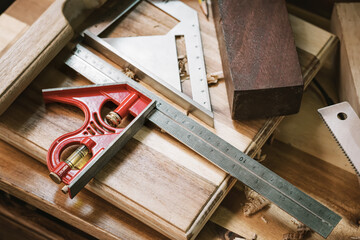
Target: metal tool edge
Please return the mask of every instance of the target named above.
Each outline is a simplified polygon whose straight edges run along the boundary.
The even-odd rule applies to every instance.
[[[74,178],[68,186],[69,192],[71,198],[75,197],[79,192],[90,180],[96,176],[96,175],[109,161],[140,129],[143,125],[146,120],[146,116],[155,108],[156,102],[154,99],[139,115],[130,122],[113,142],[108,146],[110,147],[105,149],[87,164]]]
[[[86,77],[90,80],[95,77],[101,79],[105,77],[108,79],[112,79],[113,83],[117,81],[116,79],[129,79],[129,81],[133,81],[135,86],[131,85],[135,89],[142,92],[146,92],[147,96],[157,101],[156,108],[160,111],[164,113],[169,117],[177,122],[177,124],[180,124],[189,131],[194,131],[198,134],[205,131],[209,133],[212,140],[214,140],[209,142],[214,148],[223,153],[225,152],[225,155],[232,159],[238,159],[240,155],[247,159],[252,159],[250,160],[257,163],[257,162],[216,135],[198,123],[177,110],[169,104],[162,100],[157,96],[144,87],[130,79],[124,74],[119,70],[115,68],[116,72],[110,76],[108,76],[103,72],[99,68],[94,71],[95,76],[94,75],[90,75],[85,71],[75,67],[79,67],[72,65],[68,65],[78,72]],[[300,192],[303,197],[312,199],[314,204],[321,206],[322,211],[323,210],[331,216],[331,222],[320,217],[322,222],[326,222],[329,227],[325,230],[319,230],[312,228],[316,231],[319,232],[322,236],[326,237],[332,230],[339,221],[340,221],[341,217],[334,213],[330,210],[307,195],[296,188],[298,192]],[[280,177],[275,174],[276,179],[282,179],[281,184],[286,183],[287,186],[292,186],[292,185]],[[89,63],[80,58],[81,64],[92,66]],[[214,142],[218,142],[222,143],[217,146]],[[266,169],[265,167],[258,163],[262,168]],[[191,129],[192,126],[196,126],[195,129]],[[307,221],[303,223],[310,225]],[[209,139],[204,139],[202,140],[209,141]],[[66,63],[70,63],[67,60]],[[270,183],[270,186],[274,187]],[[268,171],[272,173],[269,169]],[[310,207],[304,209],[312,208]],[[100,58],[95,56],[93,57]],[[239,155],[236,157],[234,156]],[[286,196],[288,195],[284,194]]]

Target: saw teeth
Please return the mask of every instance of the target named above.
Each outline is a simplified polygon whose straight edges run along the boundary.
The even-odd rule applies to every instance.
[[[358,176],[359,178],[360,176],[360,172],[359,172],[360,170],[357,169],[352,161],[344,149],[341,144],[336,137],[327,123],[321,114],[319,113],[320,116],[322,120],[323,121],[330,132],[332,136],[335,140],[342,151],[348,160],[352,167],[355,171]]]

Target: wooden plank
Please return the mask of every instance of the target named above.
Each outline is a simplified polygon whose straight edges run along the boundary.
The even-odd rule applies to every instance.
[[[236,120],[255,119],[292,114],[297,113],[300,107],[303,89],[303,81],[294,42],[285,2],[281,0],[267,1],[242,1],[236,0],[223,1],[213,1],[213,9],[224,74],[231,111],[231,117]]]
[[[326,161],[331,164],[349,172],[354,174],[354,171],[346,157],[334,139],[316,110],[326,106],[326,103],[316,87],[311,85],[307,91],[305,91],[301,108],[299,113],[295,115],[286,117],[281,123],[276,131],[275,138],[282,142],[290,145],[304,152]],[[320,84],[331,98],[336,102],[338,102],[336,82],[330,69],[327,68],[322,70],[317,74],[316,78]]]
[[[94,239],[93,237],[80,231],[76,228],[51,216],[16,198],[4,192],[0,191],[0,221],[1,225],[0,238],[3,239],[68,239],[70,238],[82,240],[89,239]]]
[[[7,14],[27,24],[28,25],[32,25],[40,16],[55,0],[44,0],[40,2],[36,0],[16,0],[6,11]],[[28,9],[32,9],[31,13],[26,11]]]
[[[331,53],[333,48],[337,45],[338,41],[336,36],[331,34],[328,32],[310,23],[306,22],[300,24],[296,24],[299,22],[299,18],[290,14],[289,17],[290,21],[297,47],[302,49],[307,52],[313,55],[318,57],[322,66],[327,58],[327,54]],[[313,44],[308,44],[308,40],[309,36],[307,34],[311,33],[315,36],[310,36],[314,39]]]
[[[289,13],[302,19],[309,23],[313,24],[327,31],[330,31],[330,19],[328,19],[326,18],[306,10],[295,5],[288,2],[287,0],[287,8]]]
[[[150,228],[97,196],[84,189],[75,200],[70,200],[67,196],[60,193],[59,187],[50,180],[46,166],[24,154],[18,150],[4,142],[0,141],[0,188],[5,191],[48,213],[73,226],[99,239],[164,239],[165,237]]]
[[[0,46],[1,44],[0,51],[0,56],[4,54],[4,53],[8,48],[11,45],[25,32],[28,27],[28,25],[12,17],[7,14],[1,14],[0,17],[0,29],[4,29],[4,32],[6,32],[6,34],[1,34],[0,37]]]
[[[224,179],[225,174],[168,136],[153,128],[143,127],[140,131],[101,172],[89,186],[91,190],[121,208],[136,215],[144,221],[149,218],[147,223],[153,225],[160,222],[169,236],[176,236],[184,233],[192,222],[193,218],[198,216],[202,208],[211,198]],[[54,70],[49,72],[43,72],[35,83],[16,101],[18,108],[10,108],[7,112],[18,115],[18,122],[12,126],[17,125],[19,132],[7,132],[8,140],[43,162],[46,158],[46,150],[57,136],[72,131],[81,125],[82,121],[80,113],[66,106],[52,105],[45,108],[40,95],[33,94],[33,92],[40,92],[40,88],[56,87],[60,81],[61,86],[81,83],[68,79],[63,83],[65,77],[59,71]],[[202,172],[197,173],[177,163],[185,155],[187,164],[196,168],[206,168]],[[30,111],[23,111],[22,104],[26,104]],[[52,83],[48,83],[49,76],[53,79]],[[169,151],[168,156],[164,155],[163,151]],[[171,226],[176,225],[182,232]],[[29,112],[33,112],[30,120],[29,116]],[[21,119],[28,119],[25,124]],[[4,125],[10,124],[7,119]],[[191,165],[191,161],[198,161]],[[138,140],[143,139],[144,144]],[[152,147],[146,145],[153,143]],[[220,181],[216,186],[215,181]],[[55,74],[58,79],[54,79]],[[53,131],[45,130],[49,128]]]
[[[335,6],[332,14],[331,23],[331,29],[340,39],[340,67],[339,90],[340,101],[348,101],[352,106],[356,113],[360,116],[360,84],[359,80],[360,76],[360,57],[359,53],[360,49],[360,32],[357,30],[360,29],[360,3],[346,3],[340,4],[335,4]]]
[[[85,17],[89,10],[99,6],[101,2],[100,0],[74,1],[56,0],[38,19],[14,45],[10,48],[5,53],[0,59],[0,78],[3,79],[0,89],[0,115],[4,112],[16,98],[31,82],[41,71],[60,51],[74,35],[74,29]]]
[[[149,225],[173,238],[183,239],[195,237],[232,185],[234,181],[223,172],[173,139],[150,126],[144,126],[134,138],[88,186],[88,189]],[[90,84],[86,80],[72,73],[65,74],[52,64],[42,72],[33,84],[27,89],[7,112],[0,119],[1,138],[44,163],[46,151],[54,139],[64,133],[72,131],[81,126],[82,118],[80,111],[71,107],[55,104],[44,107],[40,92],[41,88]],[[275,118],[263,120],[238,122],[231,120],[224,81],[210,88],[215,116],[215,125],[214,132],[242,150],[259,149],[278,124],[281,119]],[[208,72],[214,72],[220,70],[221,66],[213,22],[206,20],[205,16],[199,14],[204,45],[205,59]],[[125,28],[142,34],[144,26],[136,24],[141,21],[150,25],[144,25],[146,29],[168,28],[162,21],[158,22],[152,18],[154,11],[141,6],[142,2],[128,17],[137,14],[138,22],[132,21]],[[306,82],[310,81],[313,74],[319,70],[319,61],[316,56],[304,52],[301,56],[304,67],[304,78]],[[196,1],[185,2],[195,9],[201,11]],[[61,193],[52,192],[53,196],[59,197]],[[310,35],[308,41],[310,45],[314,40]],[[147,14],[143,14],[142,9],[146,9]]]
[[[263,164],[284,178],[343,217],[343,218],[327,239],[331,240],[344,239],[349,239],[359,237],[358,222],[358,217],[360,213],[360,207],[359,202],[360,196],[360,192],[354,189],[358,189],[358,183],[356,175],[352,174],[328,163],[280,142],[275,141],[272,145],[264,145],[263,152],[268,156]],[[293,218],[276,207],[273,204],[250,217],[245,217],[243,211],[243,206],[247,201],[242,188],[241,184],[236,184],[212,217],[212,221],[250,240],[255,233],[258,240],[263,239],[269,240],[276,239],[282,239],[283,235],[296,230],[296,226],[293,222]],[[307,239],[323,239],[320,235],[313,233]]]
[[[292,116],[288,116],[282,121],[277,130],[275,136],[281,142],[289,144],[302,151],[319,158],[347,171],[354,174],[354,171],[338,145],[317,113],[317,109],[327,106],[321,94],[315,86],[310,86],[308,91],[305,92],[301,108],[298,114]],[[307,23],[307,26],[301,27],[307,32],[312,34],[318,40],[314,44],[319,46],[324,43],[324,49],[317,54],[323,55],[321,52],[327,53],[327,56],[321,62],[322,68],[316,76],[316,78],[320,84],[334,101],[338,102],[337,89],[337,81],[336,72],[337,64],[336,51],[330,51],[325,49],[334,49],[336,41],[331,44],[326,39],[328,32],[321,30],[315,31],[310,28],[317,28],[313,25]],[[336,39],[335,35],[332,35],[332,39]],[[307,47],[308,51],[314,51]],[[306,36],[307,34],[302,35]]]

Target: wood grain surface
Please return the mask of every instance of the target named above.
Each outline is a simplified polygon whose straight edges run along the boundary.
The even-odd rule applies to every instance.
[[[97,0],[68,1],[62,0],[56,0],[31,26],[23,35],[0,59],[0,77],[2,80],[0,87],[0,115],[4,112],[16,98],[31,82],[41,71],[59,52],[70,40],[74,34],[74,28],[79,24],[78,22],[84,19],[86,14],[90,8],[95,8],[99,1]]]
[[[89,239],[95,239],[95,238],[78,230],[78,229],[49,215],[30,205],[0,190],[0,222],[1,226],[0,237],[2,239],[10,239],[14,240],[21,239],[68,239],[70,238],[82,240]]]
[[[325,107],[327,105],[318,89],[314,86],[310,85],[308,90],[304,94],[304,99],[299,113],[295,115],[286,117],[279,125],[275,135],[276,139],[282,142],[290,145],[302,151],[325,161],[331,164],[349,172],[354,174],[354,170],[347,159],[340,147],[335,140],[321,118],[317,111],[317,109]],[[338,102],[337,91],[337,84],[330,69],[324,68],[317,74],[316,78],[319,83],[331,98],[336,102]]]
[[[360,84],[359,80],[360,76],[360,31],[359,33],[360,25],[360,3],[337,3],[334,7],[331,19],[331,26],[332,32],[340,38],[340,65],[339,88],[340,101],[348,101],[352,106],[356,113],[360,116]]]
[[[7,51],[8,47],[14,44],[16,40],[20,38],[24,33],[29,26],[21,21],[17,20],[17,19],[6,14],[1,14],[0,17],[0,25],[1,23],[0,29],[3,29],[6,34],[1,34],[0,37],[1,46],[0,51],[0,56],[4,54]]]
[[[358,220],[360,215],[360,194],[358,190],[358,182],[355,174],[351,174],[325,161],[305,153],[286,144],[276,141],[271,145],[265,145],[262,152],[267,155],[264,165],[271,169],[279,175],[283,177],[290,182],[337,213],[343,218],[327,239],[331,240],[346,239],[356,239],[360,236]],[[250,217],[244,217],[243,208],[239,203],[247,203],[242,184],[236,184],[234,188],[230,192],[211,219],[215,223],[224,227],[229,230],[242,236],[247,239],[251,239],[256,234],[258,240],[282,239],[283,235],[296,230],[296,221],[291,217],[272,204],[268,207]],[[306,239],[325,239],[315,233],[311,233]]]
[[[87,188],[109,202],[131,214],[152,227],[172,238],[182,239],[195,237],[235,181],[226,174],[170,137],[151,126],[145,126],[140,131],[97,177],[89,184]],[[45,106],[41,97],[41,89],[52,87],[87,85],[88,81],[56,64],[62,60],[57,58],[50,66],[46,68],[5,113],[0,119],[1,138],[43,163],[45,162],[46,151],[54,139],[63,134],[74,130],[81,126],[83,118],[82,113],[77,108],[56,104]],[[210,93],[212,100],[215,117],[215,127],[213,131],[243,151],[255,153],[270,135],[282,118],[275,118],[240,122],[231,120],[224,81],[210,87]],[[157,10],[149,8],[146,2],[142,3],[126,17],[137,21],[128,21],[126,26],[119,24],[118,32],[129,31],[140,34],[146,29],[171,29],[163,21],[159,21],[153,17]],[[206,64],[208,72],[215,72],[221,69],[220,57],[213,22],[206,20],[205,16],[199,14]],[[320,69],[316,55],[303,52],[301,61],[314,70],[304,69],[304,78],[308,83],[314,74]],[[65,198],[59,191],[49,193],[49,199],[55,199],[61,196]],[[196,1],[185,1],[192,7],[200,12],[200,9]],[[307,43],[311,45],[316,39],[309,35]],[[80,194],[76,201],[85,201]],[[297,24],[303,24],[300,19]],[[310,30],[316,31],[315,27]],[[54,184],[49,181],[48,185]]]
[[[213,9],[225,79],[232,118],[237,120],[246,119],[252,119],[292,114],[298,112],[300,106],[303,88],[303,81],[296,52],[294,40],[286,8],[285,1],[281,0],[270,1],[266,0],[248,1],[213,1]]]
[[[99,239],[164,239],[165,237],[134,218],[115,207],[94,194],[86,190],[81,191],[78,198],[74,200],[70,200],[67,196],[62,194],[58,185],[54,184],[49,178],[47,169],[45,165],[33,159],[11,146],[1,141],[0,144],[0,185],[1,189],[17,197],[63,221]],[[24,218],[22,222],[27,222]]]

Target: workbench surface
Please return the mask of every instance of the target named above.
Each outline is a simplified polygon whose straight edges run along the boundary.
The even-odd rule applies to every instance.
[[[237,183],[222,203],[220,203],[235,181],[226,174],[151,126],[146,127],[128,144],[123,153],[127,156],[127,160],[120,158],[121,166],[126,169],[121,171],[119,162],[113,163],[92,182],[89,187],[81,192],[78,199],[71,200],[60,192],[60,188],[48,178],[48,171],[43,163],[48,146],[56,137],[81,125],[82,117],[78,110],[61,106],[51,106],[45,110],[40,96],[36,96],[41,88],[62,85],[79,85],[90,84],[84,79],[71,73],[66,76],[55,61],[41,73],[35,81],[20,97],[0,119],[1,138],[5,141],[0,142],[0,188],[97,238],[118,239],[162,239],[166,237],[144,224],[142,220],[147,224],[170,236],[189,238],[203,227],[196,239],[226,239],[224,235],[230,231],[249,239],[256,235],[258,239],[280,239],[285,234],[296,230],[297,225],[293,223],[292,218],[273,204],[251,217],[245,217],[242,208],[246,200],[242,184]],[[278,174],[343,217],[343,219],[328,239],[344,239],[354,236],[360,236],[358,222],[360,214],[360,195],[355,189],[358,185],[355,175],[350,171],[298,150],[279,141],[286,141],[284,135],[291,135],[291,127],[283,127],[279,140],[264,149],[268,156],[263,163]],[[211,98],[215,115],[215,132],[240,149],[259,159],[263,156],[260,149],[281,121],[282,117],[253,121],[239,122],[231,121],[224,83],[220,82],[210,87]],[[309,24],[305,24],[298,18],[290,16],[306,86],[318,71],[334,48],[337,42],[334,36]],[[21,35],[52,2],[51,0],[37,1],[18,0],[0,18],[0,31],[7,34],[8,38],[0,39],[2,53]],[[144,158],[146,171],[152,170],[156,176],[147,184],[142,185],[144,191],[159,179],[157,174],[162,173],[161,183],[163,188],[147,196],[131,195],[133,189],[123,187],[117,183],[119,174],[124,175],[122,171],[129,171],[129,182],[134,172],[131,171],[139,156],[151,153],[158,156]],[[131,36],[137,33],[136,29],[144,29],[143,35],[154,34],[152,27],[157,24],[156,34],[163,34],[172,27],[156,22],[161,20],[145,21],[152,16],[146,2],[142,2],[120,25],[120,29],[129,31],[111,32],[117,36]],[[201,13],[197,1],[184,1],[199,12],[207,71],[209,73],[221,70],[220,59],[212,19],[207,21]],[[168,196],[169,178],[179,174],[183,177],[173,183],[184,198]],[[304,98],[305,111],[314,111],[314,97],[309,89]],[[309,43],[308,39],[300,34],[310,29],[316,41]],[[135,214],[139,221],[122,210],[132,213],[135,208],[146,215]],[[197,225],[192,221],[199,218],[200,213],[203,222]],[[309,115],[316,119],[313,124],[322,125],[313,113]],[[157,200],[166,196],[162,201],[174,201],[171,205]],[[322,239],[318,234],[312,234],[311,239]],[[176,210],[171,211],[171,206],[179,206]],[[208,212],[201,213],[203,208],[208,208]],[[330,134],[323,137],[331,141]],[[138,15],[146,15],[143,21]],[[183,162],[184,157],[193,160]],[[167,169],[161,171],[155,165]],[[47,131],[50,126],[57,130]],[[188,214],[188,209],[192,209],[193,213]],[[128,201],[136,202],[136,207]],[[147,201],[146,197],[155,199]],[[137,148],[137,153],[131,150]]]

